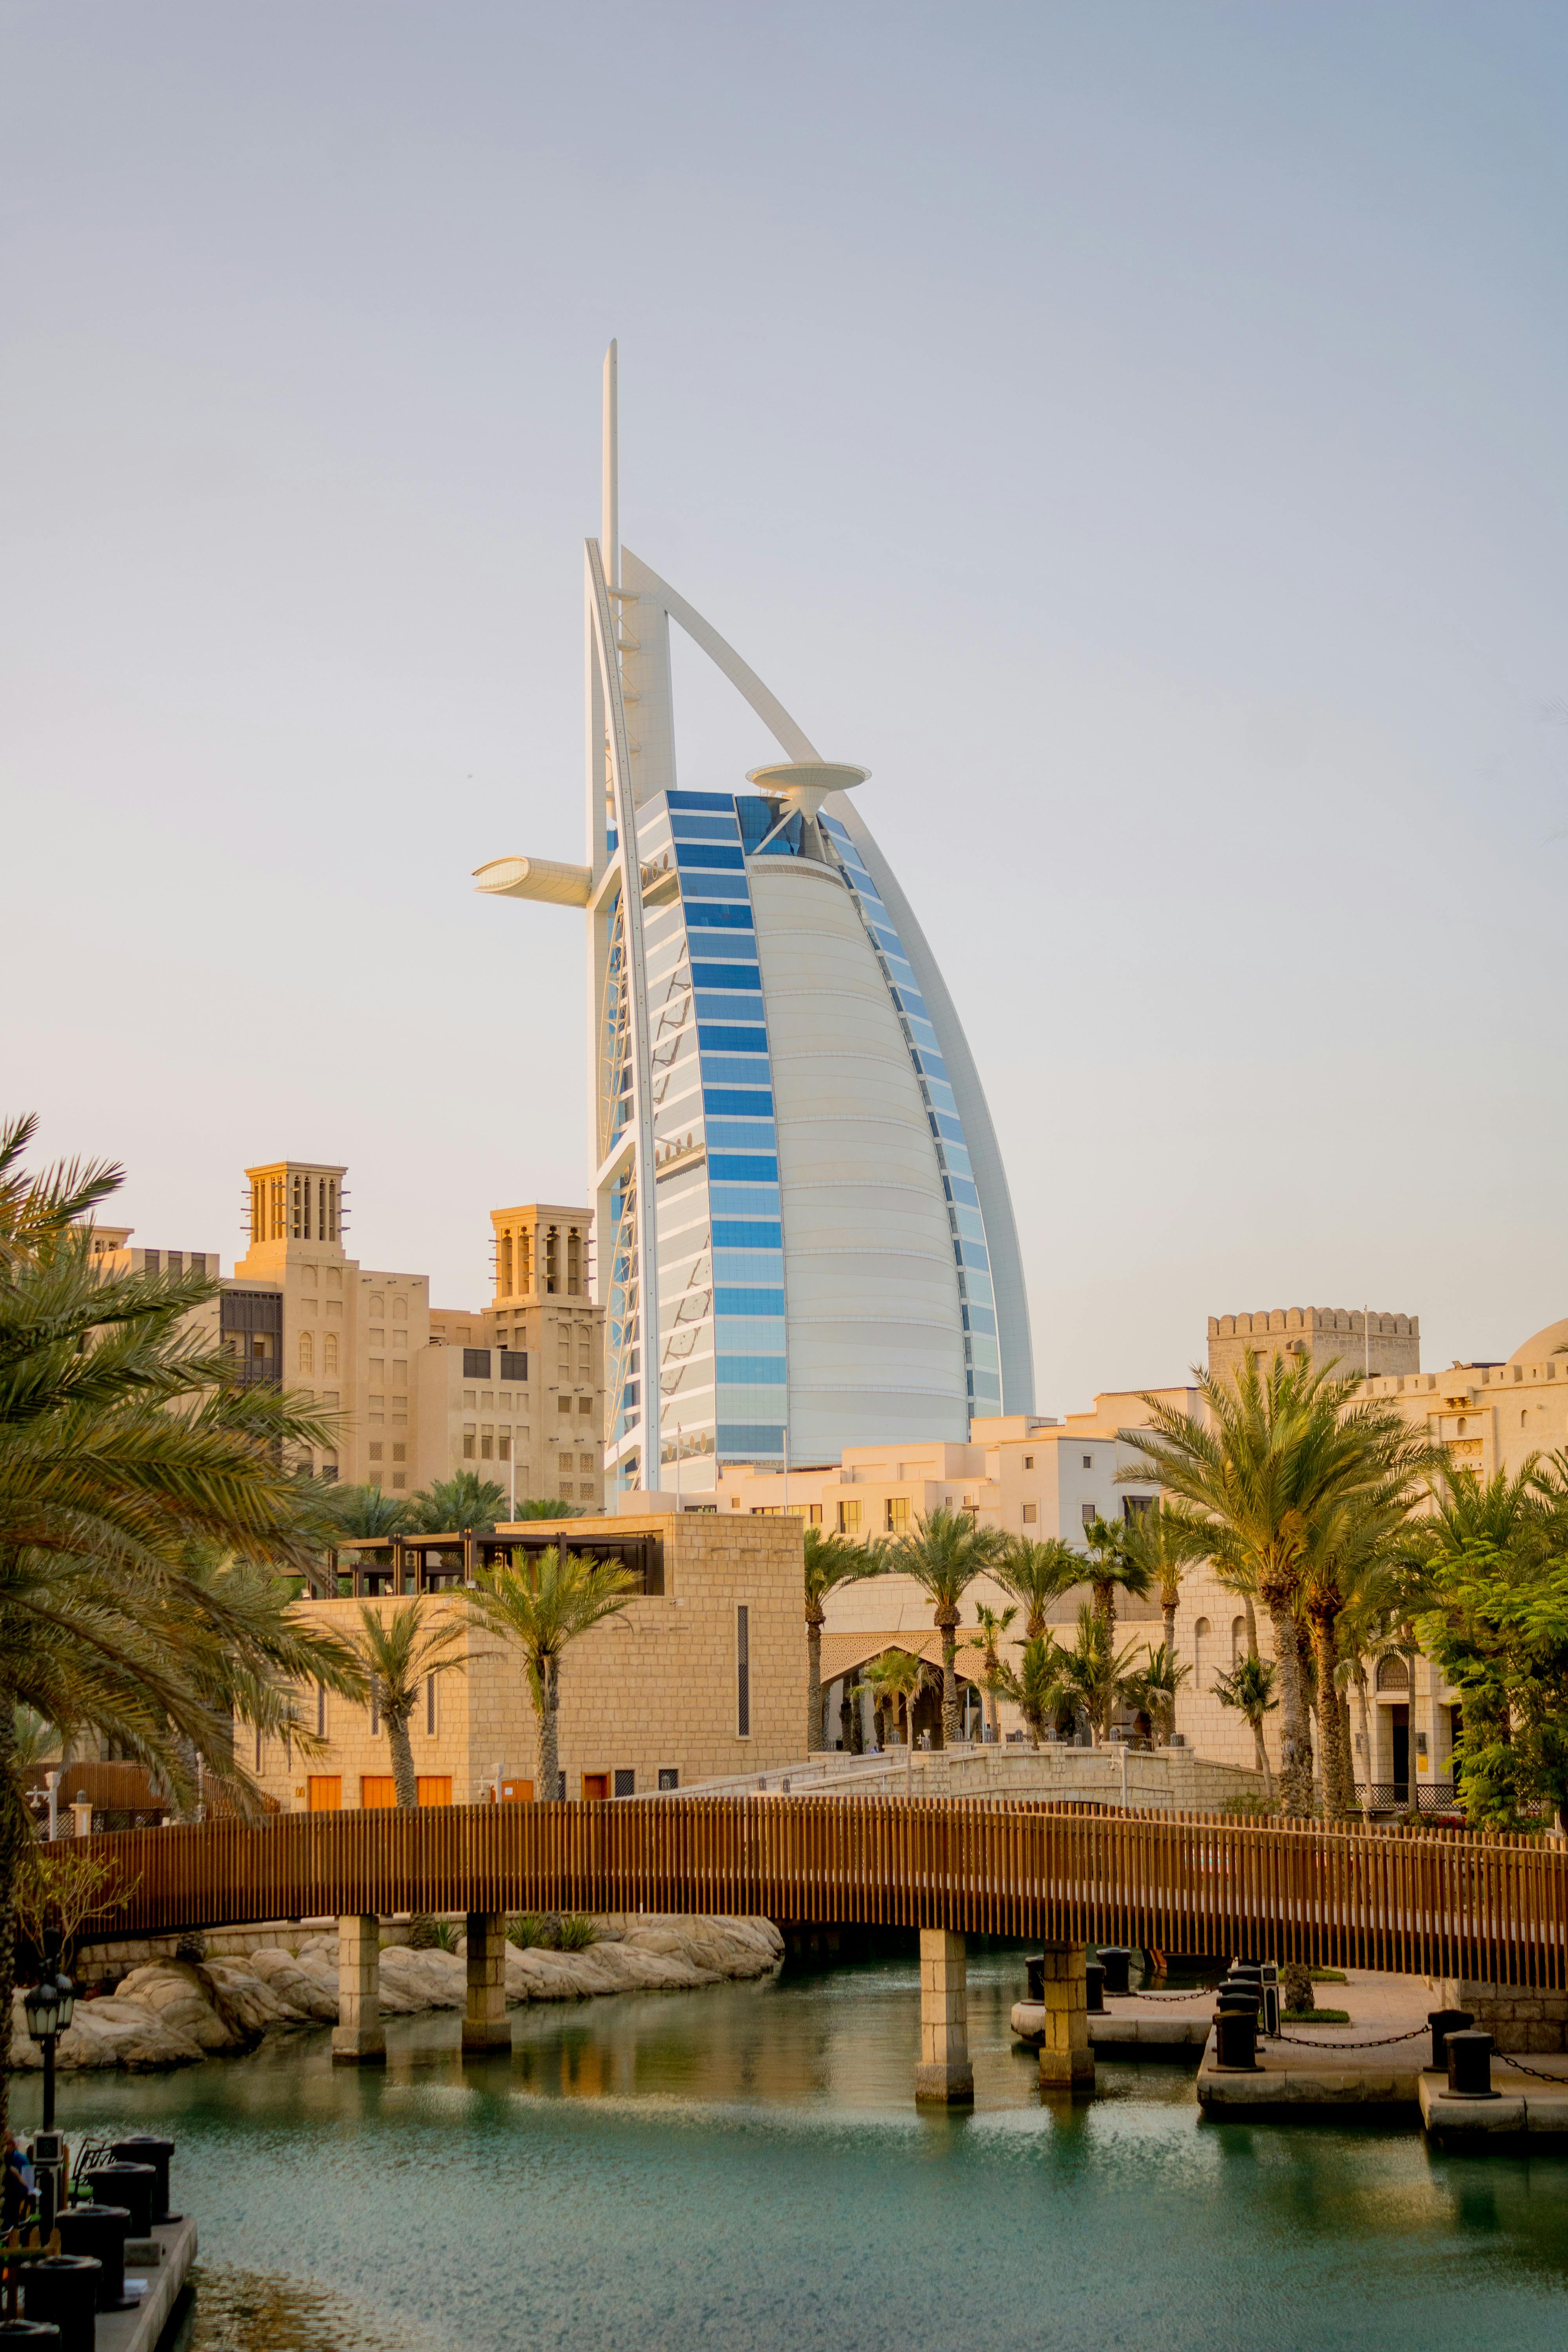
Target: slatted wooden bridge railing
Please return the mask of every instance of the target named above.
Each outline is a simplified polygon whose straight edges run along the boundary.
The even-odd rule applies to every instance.
[[[106,1938],[334,1914],[563,1909],[763,1914],[782,1923],[875,1923],[1193,1951],[1252,1951],[1274,1957],[1559,1989],[1568,1980],[1568,1853],[1542,1843],[1299,1824],[1265,1826],[1207,1816],[1071,1810],[1037,1802],[779,1796],[292,1814],[251,1824],[232,1820],[95,1839],[91,1850],[117,1864],[124,1896],[92,1933]]]

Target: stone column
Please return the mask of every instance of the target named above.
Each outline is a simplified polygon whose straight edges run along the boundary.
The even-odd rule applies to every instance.
[[[973,2103],[973,2079],[967,2046],[966,1958],[964,1936],[942,1929],[920,1930],[921,1977],[921,2059],[916,2069],[916,2101],[956,2105]]]
[[[462,2046],[465,2051],[480,2052],[510,2048],[511,2035],[505,2007],[505,1916],[468,1914],[467,1921],[467,2000],[462,2030]]]
[[[331,2052],[333,2063],[384,2063],[385,2046],[379,2003],[380,1920],[376,1915],[347,1915],[339,1918],[339,2023],[333,2030]]]
[[[1047,1943],[1044,1948],[1043,1988],[1043,2033],[1039,2052],[1039,2080],[1042,2089],[1089,2095],[1095,2088],[1095,2060],[1089,2036],[1086,1973],[1087,1948],[1084,1944],[1057,1945]]]

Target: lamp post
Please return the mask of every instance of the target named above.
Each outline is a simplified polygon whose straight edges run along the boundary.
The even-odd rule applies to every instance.
[[[42,2128],[34,2136],[34,2164],[38,2190],[40,2233],[46,2240],[52,2231],[59,2203],[63,2154],[60,2136],[55,2129],[55,2067],[57,2037],[69,2028],[74,2015],[74,1984],[65,1973],[50,1973],[58,1953],[45,1955],[45,1976],[24,1994],[24,2010],[29,2033],[42,2047],[44,2057],[44,2105]]]

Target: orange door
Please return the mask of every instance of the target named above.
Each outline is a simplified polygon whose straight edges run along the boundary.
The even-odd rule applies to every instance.
[[[393,1776],[367,1776],[361,1778],[361,1805],[363,1809],[393,1809],[395,1805],[395,1785]]]
[[[310,1811],[342,1810],[342,1776],[312,1776],[308,1780],[308,1808]]]
[[[582,1796],[584,1801],[607,1801],[609,1797],[609,1775],[605,1773],[584,1773],[582,1777]]]
[[[532,1803],[534,1795],[532,1780],[503,1780],[501,1783],[501,1801]]]
[[[420,1807],[434,1806],[450,1806],[452,1800],[452,1776],[419,1776],[416,1780],[417,1803]]]

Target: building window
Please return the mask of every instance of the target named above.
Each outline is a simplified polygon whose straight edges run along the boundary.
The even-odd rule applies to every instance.
[[[491,1377],[491,1353],[489,1349],[465,1347],[463,1350],[463,1378],[488,1380]]]
[[[749,1606],[741,1603],[736,1611],[737,1717],[737,1733],[742,1738],[750,1737],[750,1700]]]
[[[590,1454],[579,1454],[578,1461],[579,1470],[592,1472],[595,1467],[594,1456]]]
[[[908,1497],[888,1497],[886,1510],[886,1527],[889,1533],[901,1534],[907,1532],[910,1521],[910,1501]]]
[[[558,1469],[563,1472],[570,1472],[574,1466],[574,1458],[570,1454],[559,1455],[558,1462]]]
[[[480,1458],[488,1460],[492,1459],[494,1454],[494,1444],[493,1433],[481,1435],[480,1445]]]
[[[635,1769],[617,1769],[614,1771],[614,1796],[617,1799],[632,1797],[636,1791],[636,1779]]]
[[[522,1383],[529,1380],[527,1353],[503,1348],[500,1350],[500,1379],[503,1381],[509,1381]]]
[[[1026,1454],[1023,1458],[1023,1466],[1026,1471],[1032,1471],[1035,1467],[1035,1455]]]
[[[1194,1629],[1194,1668],[1193,1678],[1194,1689],[1203,1688],[1203,1675],[1212,1635],[1212,1626],[1205,1615],[1196,1620]]]
[[[371,1442],[368,1446],[368,1458],[373,1462],[381,1462],[384,1457],[384,1449],[382,1442]]]
[[[436,1678],[433,1675],[426,1677],[426,1729],[427,1736],[435,1736],[437,1727]]]
[[[679,1768],[659,1768],[658,1773],[658,1788],[660,1792],[670,1792],[678,1790],[679,1783]]]
[[[861,1532],[863,1522],[863,1503],[858,1499],[840,1499],[837,1507],[838,1531],[843,1534],[858,1535]]]
[[[1099,1517],[1098,1507],[1092,1503],[1086,1503],[1080,1506],[1082,1523],[1086,1529],[1092,1528]]]
[[[299,1340],[298,1360],[298,1369],[301,1374],[314,1374],[314,1343],[313,1335],[308,1331],[301,1334]]]
[[[502,1461],[509,1461],[511,1457],[511,1438],[510,1434],[502,1433],[498,1439],[498,1458]]]
[[[1232,1621],[1231,1664],[1233,1669],[1241,1663],[1247,1653],[1247,1622],[1245,1616],[1238,1616]]]
[[[404,1463],[406,1459],[406,1444],[403,1443],[394,1443],[392,1449],[392,1460],[395,1463]]]
[[[476,1436],[472,1433],[465,1433],[462,1442],[463,1459],[473,1460],[476,1455]]]
[[[589,1415],[593,1410],[593,1399],[586,1397],[583,1397],[578,1400],[577,1409],[580,1415]]]
[[[1037,1524],[1037,1506],[1034,1503],[1025,1503],[1022,1507],[1022,1523],[1026,1526]]]
[[[193,1276],[205,1277],[206,1273],[206,1256],[205,1253],[192,1253],[189,1261],[189,1271]]]
[[[371,1734],[373,1738],[379,1736],[380,1728],[379,1685],[373,1676],[370,1685],[370,1701]]]
[[[324,1373],[336,1374],[339,1369],[339,1342],[336,1333],[329,1333],[324,1336],[322,1367]]]
[[[317,1682],[316,1732],[318,1737],[326,1737],[326,1689],[324,1684]]]
[[[1082,1466],[1086,1469],[1091,1469],[1093,1465],[1093,1456],[1087,1454],[1082,1456]]]
[[[392,1486],[395,1490],[401,1490],[406,1487],[406,1476],[405,1472],[394,1472],[392,1477]]]

